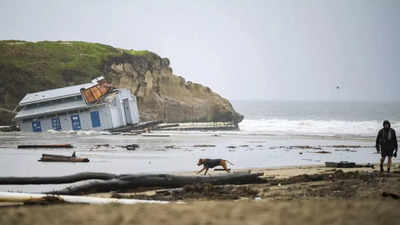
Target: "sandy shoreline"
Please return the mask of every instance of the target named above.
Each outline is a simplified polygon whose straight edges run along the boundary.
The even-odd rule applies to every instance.
[[[273,167],[257,168],[237,169],[233,169],[232,172],[246,172],[250,171],[252,173],[264,173],[264,177],[270,177],[272,176],[278,178],[287,178],[303,174],[311,174],[331,172],[334,168],[330,168],[323,165],[304,165],[300,166],[281,166]],[[369,171],[371,172],[377,170],[379,164],[372,164],[376,167],[373,169],[368,167],[354,168],[337,168],[346,172],[351,171]],[[173,174],[177,175],[196,175],[198,171],[188,171],[184,172],[179,172]],[[208,175],[227,174],[223,171],[215,171],[209,170]],[[393,163],[394,167],[400,166],[400,163]]]
[[[36,205],[17,207],[0,207],[0,224],[162,224],[293,224],[393,224],[398,223],[398,210],[400,206],[400,202],[392,197],[383,197],[384,193],[400,194],[400,164],[393,165],[391,174],[377,172],[377,168],[347,168],[343,169],[327,168],[320,166],[301,166],[274,168],[252,169],[252,173],[263,172],[266,179],[270,179],[268,183],[241,185],[222,185],[218,186],[202,185],[184,188],[180,191],[166,196],[164,192],[153,191],[132,193],[121,193],[119,197],[147,199],[168,198],[173,200],[170,204],[162,205],[139,204],[130,206],[118,205]],[[95,196],[116,197],[116,193],[102,193]],[[193,171],[178,174],[187,175],[193,175]],[[218,171],[211,171],[212,176],[223,172]],[[184,201],[186,204],[177,204],[175,200]]]

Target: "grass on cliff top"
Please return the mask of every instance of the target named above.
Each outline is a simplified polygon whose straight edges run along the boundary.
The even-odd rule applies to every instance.
[[[9,40],[7,41],[0,41],[0,63],[4,65],[10,65],[27,72],[40,76],[51,83],[51,87],[61,87],[66,85],[70,85],[88,81],[97,76],[103,75],[102,66],[105,59],[126,54],[149,57],[152,57],[153,53],[149,51],[140,51],[119,49],[114,47],[102,44],[77,41],[43,41],[34,43],[30,42]],[[0,74],[2,77],[6,74]]]

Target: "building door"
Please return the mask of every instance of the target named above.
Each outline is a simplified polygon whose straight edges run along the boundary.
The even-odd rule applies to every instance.
[[[80,118],[78,114],[74,115],[71,116],[72,128],[74,130],[80,130],[81,128]]]
[[[32,121],[32,126],[33,132],[42,132],[41,124],[39,120],[34,120],[36,121]]]
[[[128,124],[132,124],[132,119],[130,110],[129,106],[129,102],[127,98],[125,99],[123,99],[123,104],[124,112],[127,125]]]
[[[92,127],[94,128],[102,126],[101,125],[99,114],[99,112],[97,111],[94,111],[90,112],[90,114],[92,123]]]
[[[61,125],[59,117],[54,117],[56,118],[52,118],[52,128],[55,130],[61,130]]]

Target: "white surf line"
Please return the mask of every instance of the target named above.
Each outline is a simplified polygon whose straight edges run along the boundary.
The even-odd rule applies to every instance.
[[[114,203],[121,204],[134,204],[141,203],[162,204],[166,204],[170,202],[166,201],[146,200],[126,199],[108,198],[90,197],[82,196],[60,195],[34,194],[24,193],[4,192],[0,192],[0,202],[16,202],[43,201],[47,198],[52,199],[50,198],[54,198],[70,203],[75,203],[98,204],[110,204]]]

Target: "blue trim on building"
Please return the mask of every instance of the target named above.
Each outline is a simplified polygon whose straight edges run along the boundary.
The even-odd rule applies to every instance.
[[[98,111],[94,111],[90,112],[91,122],[92,120],[92,126],[93,128],[100,127],[101,125],[99,113]]]

